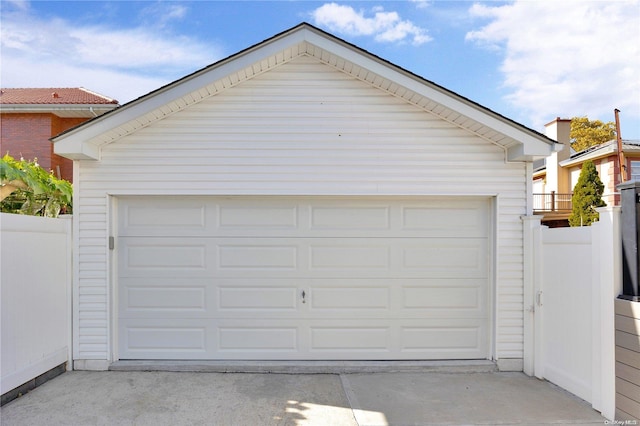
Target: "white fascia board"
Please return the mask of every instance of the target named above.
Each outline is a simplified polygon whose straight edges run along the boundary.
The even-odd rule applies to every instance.
[[[547,145],[546,142],[543,146],[540,141],[536,139],[532,139],[529,143],[523,142],[512,146],[507,149],[507,159],[510,161],[533,161],[542,158],[548,157],[562,147],[557,146],[562,144]]]

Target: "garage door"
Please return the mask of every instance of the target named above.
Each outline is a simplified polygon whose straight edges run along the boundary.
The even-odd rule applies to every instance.
[[[486,199],[399,199],[395,198],[363,199],[310,198],[122,197],[118,199],[117,229],[118,352],[121,359],[338,360],[479,359],[488,357],[488,318],[490,201]]]

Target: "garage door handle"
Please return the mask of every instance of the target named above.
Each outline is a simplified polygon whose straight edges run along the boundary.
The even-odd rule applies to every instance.
[[[301,294],[302,298],[302,303],[306,303],[306,294],[304,290],[303,290]]]

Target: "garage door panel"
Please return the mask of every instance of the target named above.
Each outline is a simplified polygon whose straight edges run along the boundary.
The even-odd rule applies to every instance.
[[[402,307],[406,310],[416,310],[443,311],[454,317],[460,316],[462,311],[471,312],[479,317],[487,315],[487,303],[483,280],[422,280],[402,286]]]
[[[391,230],[390,215],[391,206],[387,205],[376,206],[364,205],[345,205],[346,203],[341,204],[320,206],[310,206],[310,213],[309,222],[311,231],[352,231],[363,230],[368,232],[369,234],[373,231],[387,231]]]
[[[311,270],[329,272],[329,271],[354,270],[362,270],[361,273],[367,273],[371,274],[373,270],[389,271],[392,267],[391,262],[391,247],[385,242],[379,240],[373,241],[368,241],[352,242],[346,243],[336,239],[332,245],[330,242],[319,242],[311,241],[309,247],[309,266]]]
[[[482,353],[486,353],[485,333],[486,329],[479,320],[475,322],[458,320],[438,323],[433,321],[424,325],[417,325],[403,326],[400,332],[401,352],[405,354],[414,354],[417,358],[421,358],[421,354],[428,354],[433,357],[444,356],[448,357],[475,358]]]
[[[317,287],[312,285],[309,294],[309,307],[312,313],[317,312],[318,315],[327,314],[327,310],[333,315],[339,315],[339,311],[355,311],[354,314],[364,310],[369,311],[388,311],[391,306],[390,288],[386,287],[369,287],[361,286],[355,287],[344,284],[343,286],[335,287],[335,283],[331,282],[334,287]],[[361,312],[360,315],[366,315],[367,313]]]
[[[467,197],[463,200],[450,198],[435,199],[401,198],[392,198],[385,200],[356,201],[352,198],[310,198],[252,197],[248,198],[230,197],[178,197],[172,196],[148,197],[120,197],[118,212],[118,235],[137,236],[184,236],[255,237],[256,231],[263,237],[460,237],[488,237],[489,210],[487,199]]]
[[[478,198],[459,199],[445,198],[428,199],[383,197],[376,199],[313,197],[123,197],[118,200],[117,278],[119,355],[120,359],[379,359],[470,359],[488,357],[490,234],[490,201]]]
[[[236,201],[231,205],[226,205],[226,203],[221,203],[218,207],[218,221],[217,226],[219,231],[234,233],[243,233],[250,232],[256,234],[254,232],[275,231],[278,236],[284,231],[297,231],[299,228],[298,224],[299,214],[299,207],[297,203],[285,202],[282,201],[276,205],[270,205],[258,202]]]
[[[218,287],[219,310],[222,312],[234,311],[246,314],[247,311],[253,312],[260,311],[278,311],[277,315],[283,314],[283,311],[296,311],[298,308],[298,289],[290,287],[269,287],[265,286],[253,287],[232,285]]]
[[[295,353],[299,351],[298,326],[281,327],[241,326],[232,326],[219,326],[217,336],[218,350],[223,358],[225,353],[235,353],[256,354],[255,356],[260,357],[265,353]]]
[[[250,240],[221,238],[217,240],[220,259],[216,262],[218,269],[216,276],[228,277],[239,276],[263,276],[270,271],[282,277],[301,277],[312,276],[337,278],[342,277],[387,277],[391,278],[404,277],[447,277],[462,278],[487,276],[488,260],[487,243],[486,239],[396,238],[351,238],[347,239],[329,238],[255,238]]]
[[[248,269],[255,270],[277,270],[298,271],[298,257],[299,247],[296,243],[287,244],[283,241],[277,241],[273,240],[258,242],[247,242],[243,244],[235,240],[237,242],[221,243],[217,246],[218,254],[217,265],[220,270],[239,270],[243,271]]]
[[[119,273],[121,277],[165,277],[169,276],[180,277],[200,277],[213,276],[216,246],[213,241],[200,238],[187,239],[181,238],[148,238],[120,237],[118,241],[118,261]]]
[[[118,234],[132,236],[156,236],[159,232],[165,236],[175,235],[180,236],[198,236],[211,234],[215,232],[215,210],[211,208],[210,199],[202,197],[177,198],[173,197],[123,197],[118,206]]]
[[[300,292],[305,288],[305,280],[294,278],[261,278],[243,277],[241,278],[217,278],[212,281],[212,289],[217,294],[215,306],[219,317],[261,317],[273,315],[278,316],[300,316],[301,300]]]
[[[147,286],[145,287],[133,286],[127,287],[126,301],[127,305],[130,310],[168,310],[195,311],[204,312],[206,307],[206,287],[189,285],[191,286],[170,287],[166,286],[158,287]]]
[[[400,245],[402,256],[402,268],[408,276],[417,274],[421,276],[449,278],[462,278],[487,277],[488,263],[487,243],[485,239],[450,239],[434,238],[432,239],[425,239],[419,242],[412,241],[404,242]]]
[[[486,357],[486,328],[481,320],[452,320],[398,319],[391,320],[371,319],[365,323],[360,320],[281,320],[224,319],[203,321],[185,320],[155,320],[131,319],[122,321],[120,332],[120,359],[224,359],[269,360],[304,359],[343,360],[432,359],[476,359]]]
[[[487,232],[489,220],[486,200],[469,200],[461,201],[457,200],[439,203],[408,205],[401,207],[401,229],[409,233],[414,232],[421,236],[442,237],[483,238],[488,236]]]
[[[179,278],[148,278],[129,277],[120,279],[120,287],[118,293],[118,304],[121,318],[210,318],[215,316],[216,296],[215,289],[209,279]]]
[[[122,318],[194,318],[245,317],[249,315],[266,318],[288,317],[305,318],[393,318],[399,316],[410,318],[427,316],[435,318],[478,318],[487,316],[481,288],[447,286],[415,287],[415,283],[409,282],[406,287],[401,280],[340,280],[339,286],[332,280],[270,280],[266,283],[256,280],[214,280],[186,281],[150,279],[142,280],[123,278],[122,289],[119,294],[119,304]],[[302,302],[301,294],[304,290],[306,303]]]
[[[166,321],[147,320],[143,319],[129,320],[121,320],[119,335],[119,347],[120,357],[124,359],[206,359],[213,351],[211,335],[212,331],[210,323],[195,319],[191,320],[185,319]]]
[[[310,338],[310,352],[315,353],[329,352],[332,353],[364,353],[369,354],[377,352],[387,354],[391,352],[391,337],[392,333],[389,326],[350,326],[345,324],[339,327],[335,327],[322,325],[312,325],[309,330]]]

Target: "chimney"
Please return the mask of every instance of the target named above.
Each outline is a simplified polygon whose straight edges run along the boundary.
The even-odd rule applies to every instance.
[[[558,193],[568,193],[572,192],[569,176],[569,171],[560,167],[560,162],[569,158],[571,154],[570,139],[571,120],[558,118],[545,125],[545,135],[549,138],[563,144],[563,149],[558,152],[554,152],[551,156],[546,159],[546,188],[548,188],[548,192],[555,191]]]
[[[59,98],[59,94],[57,92],[53,92],[52,95],[53,98],[55,99]]]
[[[565,148],[570,145],[570,137],[571,119],[562,119],[558,117],[545,125],[545,134],[547,137],[565,145]]]

